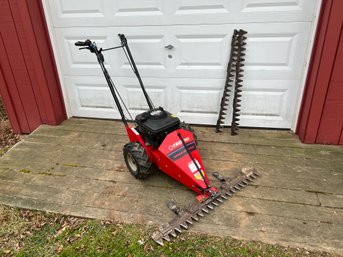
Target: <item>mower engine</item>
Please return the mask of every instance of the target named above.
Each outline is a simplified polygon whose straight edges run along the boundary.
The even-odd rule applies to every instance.
[[[174,115],[166,111],[162,107],[158,107],[160,108],[153,109],[140,114],[136,116],[135,120],[138,126],[138,131],[143,138],[147,145],[151,145],[157,149],[161,144],[165,138],[167,134],[179,128],[180,128],[180,120]]]

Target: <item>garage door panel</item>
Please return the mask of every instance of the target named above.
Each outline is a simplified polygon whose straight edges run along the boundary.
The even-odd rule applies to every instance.
[[[119,41],[116,35],[119,32],[125,32],[129,41],[129,45],[139,70],[143,77],[165,77],[226,78],[226,68],[229,57],[231,32],[240,25],[221,25],[219,26],[174,26],[166,28],[160,27],[143,27],[138,30],[132,27],[124,28],[105,28],[99,30],[80,28],[76,31],[72,29],[57,29],[56,33],[59,43],[64,45],[62,54],[69,58],[61,57],[66,75],[89,75],[102,76],[101,71],[96,64],[96,59],[90,52],[80,51],[74,46],[74,41],[84,39],[86,35],[98,42],[99,47],[107,47],[118,45]],[[307,42],[310,32],[310,23],[273,23],[271,24],[254,24],[242,25],[241,27],[249,32],[247,42],[245,77],[249,79],[300,79],[306,51],[306,46],[303,42]],[[125,76],[134,77],[130,66],[122,50],[118,49],[113,51],[104,53],[106,64],[111,75],[120,77]],[[164,47],[171,44],[173,49],[169,50]]]
[[[239,23],[256,22],[266,22],[309,21],[313,20],[313,12],[318,0],[208,0],[178,0],[174,1],[152,0],[133,0],[129,1],[123,0],[100,0],[86,1],[82,1],[59,0],[45,0],[49,3],[51,10],[54,10],[51,14],[56,27],[82,26],[86,27],[103,26],[121,26],[150,25],[207,24]]]
[[[69,27],[71,23],[77,26],[101,26],[111,23],[111,15],[108,11],[107,5],[106,1],[100,0],[85,1],[79,2],[80,1],[60,0],[46,0],[49,4],[50,8],[51,16],[56,27]]]
[[[215,23],[219,24],[224,23],[273,22],[302,21],[311,21],[313,18],[313,12],[317,2],[317,0],[240,0],[198,0],[189,1],[187,0],[179,0],[177,1],[173,1],[175,5],[175,10],[171,16],[172,24],[193,23],[188,20],[192,19],[195,20],[201,18],[202,23],[210,24]]]
[[[117,3],[114,13],[115,16],[133,17],[142,16],[148,16],[150,17],[161,16],[165,15],[163,0],[129,0],[131,1],[123,0],[118,0]]]
[[[200,119],[202,124],[214,124],[218,116],[219,105],[223,90],[224,79],[172,79],[170,86],[173,92],[173,100],[169,107],[180,119],[190,123],[198,123]]]
[[[291,114],[294,110],[296,99],[292,97],[294,96],[299,82],[290,80],[245,80],[242,95],[242,106],[240,120],[239,124],[242,126],[267,127],[280,127],[280,123],[285,128],[290,128]]]
[[[295,105],[295,98],[291,98],[294,94],[297,88],[297,81],[285,80],[244,80],[242,96],[241,121],[238,123],[242,126],[265,127],[280,127],[280,123],[285,128],[290,128],[291,114]],[[218,79],[199,80],[193,79],[176,79],[172,81],[174,92],[176,106],[169,107],[181,118],[188,122],[197,123],[201,120],[201,124],[207,124],[212,125],[216,123],[218,117],[220,101],[221,100],[224,80]],[[232,94],[229,103],[229,109],[227,113],[226,125],[230,125],[232,117]],[[192,101],[189,100],[192,96]]]
[[[277,24],[270,24],[267,28],[267,26],[259,31],[249,30],[247,41],[247,45],[245,69],[245,77],[251,79],[257,78],[260,79],[301,79],[307,46],[303,43],[309,41],[310,31],[310,24],[306,23],[292,23],[283,28],[278,28]]]
[[[116,109],[113,99],[109,93],[109,90],[105,80],[99,77],[84,77],[80,78],[72,77],[65,77],[65,81],[67,96],[70,100],[70,107],[75,116],[82,117],[105,118],[119,118],[119,113]]]
[[[61,16],[72,16],[70,17],[76,16],[92,18],[99,17],[104,17],[104,7],[101,0],[84,1],[81,9],[79,5],[77,2],[68,0],[58,0],[54,2],[56,2],[56,6]]]
[[[80,51],[74,46],[75,41],[89,39],[96,41],[98,48],[107,48],[120,45],[120,41],[117,34],[125,32],[129,42],[130,48],[138,68],[141,72],[147,75],[158,76],[167,76],[167,70],[170,66],[166,53],[163,50],[165,45],[168,40],[165,39],[166,35],[162,28],[146,28],[138,31],[134,28],[128,28],[123,31],[122,29],[114,28],[91,29],[87,28],[79,28],[77,30],[70,28],[60,28],[55,31],[57,40],[61,50],[60,52],[64,71],[66,75],[85,75],[102,76],[101,70],[97,64],[97,60],[93,53],[84,50]],[[124,53],[121,49],[104,52],[105,64],[108,70],[111,75],[133,77],[134,75]]]
[[[296,0],[244,0],[242,1],[241,1],[243,9],[241,10],[244,12],[274,12],[291,11],[289,12],[296,11],[300,11],[307,7],[312,3],[316,1]]]
[[[120,88],[120,92],[122,97],[130,112],[133,118],[137,115],[149,109],[139,84],[136,78],[117,77],[115,80],[116,85]],[[171,89],[169,85],[170,81],[168,79],[152,78],[147,78],[143,80],[147,92],[152,101],[156,107],[162,106],[166,109],[169,110],[168,108],[170,104],[169,98],[171,94]]]
[[[161,34],[157,35],[135,35],[137,36],[129,35],[126,36],[128,40],[131,52],[134,57],[135,62],[139,70],[164,70],[163,74],[170,66],[168,62],[167,57],[161,49],[165,44],[165,35]],[[123,63],[121,69],[129,70],[129,73],[131,73],[131,66],[125,57],[117,61]],[[123,73],[119,75],[124,75]]]
[[[119,119],[120,115],[114,101],[104,77],[100,76],[84,76],[80,77],[74,76],[65,76],[65,82],[69,100],[70,99],[72,111],[75,116],[101,118]],[[139,84],[136,78],[127,78],[119,77],[114,79],[114,83],[130,113],[134,116],[149,109]],[[169,81],[165,79],[148,78],[144,80],[144,82],[147,91],[154,104],[157,106],[162,106],[166,108],[172,103],[167,97],[171,95],[170,88],[168,85]],[[126,111],[124,110],[126,116],[128,116]]]
[[[190,70],[198,70],[199,74],[200,74],[202,70],[219,70],[221,74],[224,68],[224,60],[227,58],[223,55],[227,34],[213,34],[209,33],[203,34],[198,33],[200,34],[174,35],[177,39],[178,43],[177,44],[176,65],[175,69],[178,71],[185,71],[186,73],[190,73]]]
[[[96,58],[92,52],[85,50],[79,50],[79,47],[75,47],[75,42],[78,41],[88,39],[92,39],[92,41],[96,41],[98,46],[105,48],[113,46],[114,42],[114,36],[107,32],[102,30],[92,29],[87,29],[83,28],[78,30],[66,29],[57,29],[55,33],[57,44],[61,58],[64,74],[69,75],[102,75],[100,68]],[[119,69],[118,63],[110,59],[118,57],[118,52],[113,51],[112,55],[106,56],[106,61],[105,65],[109,72],[113,69]],[[117,65],[117,68],[112,66]]]
[[[126,90],[127,106],[130,111],[137,114],[148,109],[148,107],[141,89],[137,81],[135,84],[131,84],[124,83],[123,86]],[[167,87],[159,84],[151,83],[145,83],[146,89],[151,99],[156,107],[161,106],[167,106],[167,99],[168,91]]]
[[[175,16],[182,15],[196,15],[203,14],[201,15],[208,14],[228,14],[229,12],[229,2],[224,0],[177,0],[176,2],[175,0],[176,11],[175,9],[174,14]]]

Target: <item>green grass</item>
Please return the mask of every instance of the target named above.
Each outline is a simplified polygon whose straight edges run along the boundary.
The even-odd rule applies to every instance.
[[[296,249],[250,241],[241,241],[230,238],[215,237],[190,233],[181,234],[178,238],[161,247],[151,240],[150,236],[156,228],[148,225],[140,225],[118,224],[103,221],[91,220],[33,211],[10,208],[11,207],[0,206],[0,256],[124,256],[221,256],[326,256],[331,256],[327,253],[319,252],[310,252],[303,249]]]
[[[19,170],[19,172],[24,173],[29,173],[32,171],[27,169],[26,169],[23,169]]]

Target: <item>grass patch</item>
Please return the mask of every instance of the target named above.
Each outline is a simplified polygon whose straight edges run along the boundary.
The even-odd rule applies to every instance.
[[[0,256],[124,256],[221,256],[312,256],[332,256],[323,252],[311,252],[304,249],[288,248],[276,245],[270,245],[258,242],[246,241],[188,233],[181,234],[177,239],[161,247],[156,244],[150,238],[151,233],[155,230],[155,226],[145,225],[116,224],[111,222],[85,219],[35,211],[17,209],[4,206],[0,206]]]
[[[19,172],[24,173],[29,173],[32,171],[27,169],[26,169],[23,169],[19,170]]]
[[[42,172],[38,172],[38,174],[46,176],[58,176],[62,177],[66,176],[65,174],[53,172],[48,171],[44,171]]]
[[[63,166],[72,167],[83,167],[79,164],[67,163],[64,163]]]

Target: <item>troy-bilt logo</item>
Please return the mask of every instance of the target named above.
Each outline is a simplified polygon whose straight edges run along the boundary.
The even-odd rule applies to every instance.
[[[168,154],[168,156],[171,160],[175,161],[181,158],[186,155],[187,155],[187,151],[184,146],[180,147],[175,150],[174,150]],[[186,146],[189,152],[191,152],[195,150],[196,148],[195,142],[193,141],[192,141],[188,143],[187,142]]]
[[[178,146],[182,145],[182,143],[180,139],[179,141],[178,141],[173,144],[168,146],[168,149],[171,151],[178,147]],[[185,138],[184,139],[185,143],[189,142],[191,140],[189,139],[191,138],[187,137]]]

